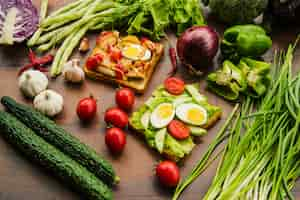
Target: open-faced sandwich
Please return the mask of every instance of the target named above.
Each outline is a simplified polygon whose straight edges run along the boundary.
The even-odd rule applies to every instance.
[[[184,85],[182,80],[182,89],[179,89],[174,82],[181,81],[175,78],[166,79],[164,86],[159,86],[153,93],[149,100],[135,112],[132,115],[130,119],[130,127],[143,135],[148,145],[156,150],[168,158],[177,161],[183,158],[190,153],[195,145],[194,140],[195,138],[206,134],[208,128],[214,125],[217,120],[221,117],[221,110],[219,107],[209,104],[206,97],[199,93],[199,84],[192,84]]]
[[[130,35],[121,37],[117,31],[111,31],[109,32],[103,32],[98,36],[95,47],[92,53],[88,58],[84,67],[84,71],[88,77],[95,79],[110,81],[133,89],[138,92],[143,93],[151,77],[155,67],[163,54],[163,45],[159,43],[155,43],[146,38],[140,39],[135,36]]]

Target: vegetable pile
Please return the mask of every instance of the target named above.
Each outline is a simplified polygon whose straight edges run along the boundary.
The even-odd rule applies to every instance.
[[[98,30],[116,28],[127,29],[128,34],[142,34],[147,35],[157,40],[165,36],[165,29],[175,26],[178,34],[192,25],[204,25],[204,20],[197,0],[121,0],[117,1],[107,0],[78,0],[59,9],[43,20],[42,21],[39,28],[28,42],[28,46],[37,46],[37,50],[41,52],[47,51],[61,43],[61,45],[56,54],[51,71],[51,76],[56,76],[60,74],[63,66],[70,56],[73,50],[78,44],[86,32],[90,30]]]
[[[243,104],[240,112],[236,114],[234,118],[230,117],[228,123],[223,127],[202,158],[192,171],[177,188],[173,197],[173,200],[177,199],[182,191],[196,178],[200,175],[209,164],[209,161],[214,151],[224,139],[228,138],[227,145],[221,149],[222,158],[212,183],[204,198],[208,200],[213,199],[260,199],[264,200],[271,199],[293,199],[291,192],[296,180],[299,176],[299,171],[300,163],[298,158],[300,137],[299,130],[299,119],[298,115],[300,110],[299,101],[300,74],[292,77],[292,63],[294,46],[290,46],[286,54],[280,53],[276,54],[274,60],[274,68],[271,86],[262,100],[258,102],[250,98],[246,98]],[[257,109],[253,110],[256,103]]]
[[[31,0],[0,0],[0,44],[11,45],[15,42],[22,42],[33,34],[36,30],[39,22],[39,18],[37,10],[32,3]]]

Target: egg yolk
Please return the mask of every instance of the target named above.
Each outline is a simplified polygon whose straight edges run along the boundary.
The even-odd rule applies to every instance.
[[[197,109],[190,109],[189,111],[188,109],[187,115],[187,119],[192,122],[195,123],[199,124],[203,122],[204,118],[204,116],[203,112]]]
[[[171,105],[162,105],[164,106],[160,106],[158,110],[158,115],[160,119],[165,119],[172,115],[173,110],[173,106]]]
[[[138,48],[133,46],[127,46],[124,50],[123,54],[127,56],[128,57],[139,57],[141,52],[142,51]]]

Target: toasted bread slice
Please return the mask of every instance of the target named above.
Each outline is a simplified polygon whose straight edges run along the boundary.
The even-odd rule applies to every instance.
[[[151,52],[151,59],[146,61],[138,61],[144,64],[145,68],[143,68],[142,73],[135,72],[135,70],[128,72],[128,77],[125,73],[125,78],[116,78],[115,72],[112,65],[108,66],[102,65],[98,66],[95,70],[91,70],[85,65],[83,68],[85,73],[88,77],[96,80],[100,80],[109,82],[117,84],[122,86],[131,88],[138,93],[144,93],[145,90],[151,78],[156,66],[163,54],[164,50],[163,45],[159,43],[154,43],[149,41],[149,44],[152,44],[152,46],[147,47]],[[93,55],[103,51],[103,47],[101,50],[101,44],[104,44],[99,42],[91,54]],[[123,38],[124,40],[134,42],[141,42],[134,36],[128,36]],[[135,63],[131,65],[131,68],[136,68],[137,72],[137,65],[136,67],[137,62],[133,62]],[[143,44],[146,46],[148,43]],[[116,38],[118,35],[116,33]],[[103,35],[101,42],[103,39]]]
[[[121,86],[128,87],[132,89],[138,93],[144,93],[145,90],[151,78],[155,68],[160,59],[163,54],[163,45],[159,45],[159,47],[157,50],[158,53],[157,56],[153,56],[148,70],[144,79],[134,79],[122,80],[114,78],[110,76],[106,76],[103,74],[96,71],[89,70],[86,66],[84,66],[84,70],[87,76],[92,79],[105,81],[121,85]]]
[[[168,93],[162,85],[157,87],[148,101],[134,112],[132,114],[129,121],[129,127],[144,138],[150,148],[151,147],[167,158],[177,162],[183,159],[189,155],[199,139],[202,129],[208,129],[214,125],[221,118],[222,112],[220,107],[210,104],[205,96],[202,95],[199,91],[199,85],[195,84],[186,85],[185,92],[179,96],[175,96]],[[207,111],[207,117],[205,123],[201,126],[191,126],[194,128],[190,130],[190,136],[182,140],[173,136],[169,131],[167,126],[160,128],[154,128],[152,120],[152,115],[157,107],[165,102],[174,103],[174,111],[176,111],[179,104],[194,104],[200,106]],[[190,123],[182,121],[177,114],[175,116],[170,118],[170,122],[174,119],[178,120],[191,127]],[[193,108],[186,107],[181,113],[186,112],[187,117],[188,110]],[[161,136],[161,130],[166,128],[165,136]],[[163,147],[161,147],[161,140],[163,143]]]

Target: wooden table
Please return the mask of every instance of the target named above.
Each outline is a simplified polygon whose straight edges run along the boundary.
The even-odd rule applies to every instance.
[[[63,113],[57,117],[57,122],[71,132],[83,142],[89,145],[106,158],[111,161],[121,179],[119,186],[114,189],[114,195],[116,200],[152,200],[171,199],[172,191],[164,189],[157,183],[154,174],[154,169],[156,164],[161,158],[158,154],[146,147],[146,144],[138,138],[132,133],[128,132],[126,149],[121,156],[117,157],[112,156],[108,151],[104,143],[104,138],[105,124],[103,120],[104,111],[109,107],[114,106],[114,87],[104,83],[86,80],[83,85],[79,87],[66,84],[60,78],[51,81],[50,88],[56,90],[64,96],[65,104]],[[18,153],[0,137],[0,200],[69,200],[82,199],[77,193],[73,192],[54,178],[49,175],[35,165],[31,163]],[[20,44],[9,47],[0,47],[0,96],[7,95],[14,97],[19,101],[31,103],[22,96],[17,87],[17,70],[28,61],[26,56],[27,50],[24,44]],[[210,130],[208,135],[202,138],[201,143],[193,150],[192,155],[187,158],[181,168],[181,173],[183,177],[189,172],[205,150],[226,118],[233,106],[205,90],[205,81],[201,80],[202,85],[201,91],[208,96],[210,102],[222,107],[224,113],[222,119]],[[89,125],[82,125],[79,121],[76,115],[75,110],[77,103],[81,98],[86,97],[92,93],[98,100],[98,114],[95,120]],[[187,200],[200,199],[206,192],[214,175],[216,164],[211,167],[188,188],[183,194],[181,199]],[[157,67],[150,84],[144,95],[138,96],[135,108],[141,105],[151,94],[155,87],[165,79],[171,67],[169,59],[166,55]],[[274,49],[284,48],[291,42],[293,42],[300,29],[285,27],[273,32],[272,37],[274,42],[273,49],[268,52],[266,56],[266,60],[271,60]],[[180,69],[178,75],[182,77],[188,82],[200,80],[187,75],[185,69]],[[63,5],[68,1],[56,0],[49,0],[51,10]],[[295,52],[295,65],[300,64],[300,47]],[[294,194],[300,198],[300,182],[294,189]],[[210,25],[215,26],[221,34],[224,28],[220,25],[215,23],[209,23]],[[39,0],[34,0],[35,5],[39,7]],[[76,53],[73,57],[80,57],[84,61],[83,57]],[[208,22],[216,21],[209,16]],[[175,44],[175,37],[171,35],[171,39]],[[96,35],[89,35],[89,37],[94,39]]]

